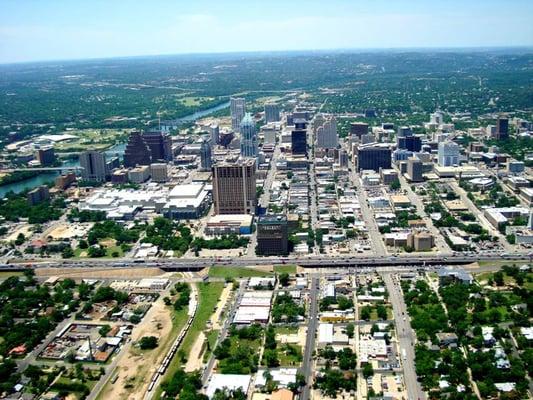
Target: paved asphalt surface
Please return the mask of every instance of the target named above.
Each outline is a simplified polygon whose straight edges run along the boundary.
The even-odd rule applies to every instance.
[[[350,172],[350,179],[357,191],[358,196],[361,209],[361,213],[363,217],[367,230],[373,252],[377,256],[381,258],[388,254],[380,232],[373,215],[374,214],[368,204],[368,199],[366,191],[359,181],[359,178],[355,171],[354,167]]]
[[[312,384],[310,377],[312,376],[312,356],[315,345],[315,337],[317,325],[317,305],[318,287],[319,279],[315,275],[311,280],[310,297],[309,303],[308,326],[307,335],[303,361],[302,363],[301,372],[306,378],[306,384],[303,389],[300,398],[303,400],[308,400],[310,397],[310,388]]]
[[[394,317],[396,321],[396,326],[400,349],[399,355],[403,366],[404,378],[408,396],[409,399],[426,399],[425,394],[421,388],[416,376],[414,359],[415,359],[414,351],[415,335],[411,328],[405,302],[398,282],[393,280],[393,275],[389,273],[382,275],[387,288],[393,308]]]
[[[383,266],[403,266],[408,265],[413,267],[426,265],[465,264],[480,261],[501,261],[516,262],[533,259],[533,252],[516,252],[510,253],[493,252],[475,253],[438,253],[402,254],[395,256],[374,256],[354,255],[334,257],[330,255],[318,255],[306,257],[271,257],[237,258],[226,257],[212,258],[190,258],[142,260],[142,262],[126,259],[58,260],[28,264],[28,262],[1,265],[0,270],[15,270],[30,266],[34,268],[47,267],[57,268],[74,267],[92,268],[111,267],[123,268],[138,267],[157,267],[169,271],[192,271],[215,265],[220,266],[248,266],[296,264],[302,267],[329,268],[338,268],[342,267],[351,268]]]

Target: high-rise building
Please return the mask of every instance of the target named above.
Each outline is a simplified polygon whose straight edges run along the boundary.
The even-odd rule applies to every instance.
[[[72,172],[66,173],[68,174],[58,176],[55,180],[55,188],[60,190],[64,190],[68,188],[72,183],[76,182],[76,174]]]
[[[257,201],[256,190],[256,162],[254,158],[241,158],[235,162],[226,162],[216,163],[212,168],[213,178],[213,197],[215,214],[254,214]]]
[[[365,134],[360,137],[360,143],[363,145],[376,142],[376,136],[372,133],[367,133],[369,134]]]
[[[144,182],[148,180],[150,177],[150,166],[144,165],[140,166],[138,166],[132,169],[128,172],[128,178],[130,182],[139,184]]]
[[[151,177],[153,182],[166,182],[168,179],[168,168],[167,164],[163,163],[153,163],[150,165],[150,169]]]
[[[118,157],[112,157],[111,159],[107,159],[107,156],[106,158],[106,168],[109,174],[110,173],[115,169],[120,168],[120,161]]]
[[[30,206],[32,206],[44,201],[48,200],[50,198],[49,189],[46,185],[42,185],[40,186],[35,188],[27,193],[27,201]]]
[[[399,149],[403,149],[414,152],[418,152],[420,151],[422,146],[422,142],[420,136],[410,135],[412,136],[398,136],[397,139],[397,148]]]
[[[509,135],[509,129],[508,118],[502,116],[498,118],[496,128],[496,138],[500,140],[503,140],[508,139]]]
[[[443,121],[443,116],[442,112],[438,111],[436,111],[430,115],[430,124],[434,125],[438,125],[436,126],[443,124],[444,120]]]
[[[370,144],[366,146],[359,146],[357,150],[357,171],[366,170],[373,170],[377,172],[382,168],[385,169],[391,169],[391,149],[387,146],[382,146],[374,144]]]
[[[445,141],[438,144],[438,162],[439,166],[447,167],[457,165],[459,165],[460,146],[452,141]]]
[[[125,150],[124,155],[124,166],[128,168],[137,166],[138,165],[150,165],[152,161],[151,153],[150,149],[143,138],[140,132],[137,131],[130,134],[128,140]]]
[[[397,134],[397,138],[401,138],[413,136],[413,133],[410,127],[406,126],[402,126],[398,128]]]
[[[300,119],[296,120],[295,118],[294,123],[295,127],[291,133],[291,147],[293,155],[307,155],[307,129],[306,131],[307,124],[305,120]]]
[[[278,135],[278,131],[274,125],[273,124],[269,124],[262,127],[261,128],[261,132],[263,135],[264,140],[263,143],[266,144],[274,144],[276,143],[276,139]]]
[[[396,149],[392,154],[394,162],[405,161],[409,158],[413,156],[413,152],[409,151],[405,149]]]
[[[423,165],[421,160],[415,157],[412,157],[407,160],[407,179],[412,182],[419,182],[423,181]]]
[[[267,123],[280,121],[280,114],[279,107],[277,104],[273,103],[266,103],[264,107],[265,117],[265,122]]]
[[[220,140],[220,132],[219,125],[217,124],[213,124],[209,126],[209,131],[211,139],[211,143],[213,146],[219,144]]]
[[[375,109],[365,109],[364,114],[365,114],[365,118],[375,118],[377,117],[377,113]]]
[[[259,217],[257,224],[257,245],[256,252],[258,255],[273,256],[280,256],[288,254],[288,226],[287,217],[280,215],[267,215]]]
[[[47,166],[53,164],[55,161],[55,155],[54,148],[51,146],[47,147],[44,147],[37,150],[36,154],[36,158],[42,166]]]
[[[89,181],[105,182],[108,175],[108,171],[106,163],[106,157],[105,153],[96,151],[87,151],[82,153],[81,153],[79,157],[80,165],[82,168],[81,173],[82,179]]]
[[[201,157],[200,164],[201,170],[206,171],[207,171],[211,170],[212,164],[212,156],[211,147],[209,141],[204,139],[202,142],[200,152],[200,159]]]
[[[235,131],[239,131],[240,126],[241,122],[245,115],[246,109],[245,102],[245,98],[230,98],[230,109],[232,125],[232,129]]]
[[[348,167],[349,162],[349,158],[348,154],[345,150],[341,149],[338,154],[338,162],[341,168],[342,167]]]
[[[368,134],[368,125],[363,122],[352,122],[350,125],[350,136],[356,136],[359,138],[364,135]]]
[[[160,161],[172,161],[172,141],[170,135],[166,133],[157,131],[153,132],[145,132],[141,135],[144,141],[150,150],[151,159],[153,162]]]
[[[243,118],[240,124],[240,134],[241,132],[240,148],[241,156],[246,157],[256,157],[258,153],[258,144],[256,126],[251,114],[247,113]]]
[[[326,117],[321,124],[317,127],[316,132],[316,146],[319,148],[328,148],[333,149],[338,147],[338,143],[337,124],[335,117]]]

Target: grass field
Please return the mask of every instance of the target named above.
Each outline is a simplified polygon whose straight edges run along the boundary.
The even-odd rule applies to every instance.
[[[224,285],[221,281],[216,283],[201,283],[198,285],[199,297],[199,303],[196,315],[193,322],[182,343],[178,351],[179,353],[183,353],[188,356],[192,347],[200,332],[204,330],[206,325],[216,306],[223,289]],[[179,356],[175,356],[172,360],[162,381],[169,379],[182,365],[182,362]],[[161,397],[162,390],[160,386],[155,394],[155,398],[158,399]]]
[[[302,347],[296,344],[286,345],[278,343],[278,348],[277,350],[281,368],[282,367],[292,367],[297,366],[299,367],[301,363],[303,358],[302,353]]]
[[[373,308],[371,312],[371,315],[370,320],[373,321],[377,321],[379,320],[376,308]],[[388,320],[392,320],[393,318],[392,308],[389,306],[385,306],[387,310],[387,318]]]
[[[481,284],[487,284],[489,279],[494,277],[494,272],[483,272],[485,273],[476,274],[474,275],[477,282]],[[533,272],[528,272],[524,281],[523,287],[529,290],[533,290]],[[503,270],[504,285],[512,285],[516,284],[515,278],[506,274]]]
[[[116,245],[112,245],[114,246],[107,246],[106,249],[106,254],[103,258],[113,258],[113,253],[115,252],[119,254],[114,258],[121,257],[125,254],[124,253],[121,247]],[[87,249],[84,249],[78,248],[74,250],[74,257],[77,258],[91,258],[86,255],[81,256],[83,255],[81,254],[87,254]],[[100,243],[103,244],[105,243]]]
[[[214,266],[209,268],[209,277],[216,278],[225,278],[230,279],[235,278],[258,277],[263,277],[272,276],[272,273],[243,267],[230,267]]]
[[[295,265],[277,265],[275,266],[274,267],[274,272],[278,273],[282,273],[295,274],[297,270],[297,266]]]
[[[206,348],[203,355],[203,362],[207,362],[212,352],[215,347],[217,338],[218,338],[219,330],[212,330],[206,333],[207,342],[209,343],[210,349],[210,350]]]
[[[20,276],[23,274],[22,271],[0,271],[0,279],[6,279],[12,276]]]
[[[190,96],[188,97],[184,97],[179,99],[179,102],[185,106],[189,107],[193,107],[198,106],[202,104],[202,101],[206,102],[214,100],[214,98],[210,97],[196,97]]]
[[[276,334],[285,335],[293,334],[297,334],[299,330],[298,326],[276,326],[275,329]]]
[[[514,261],[516,260],[510,261],[504,261],[506,260],[498,261],[479,261],[478,263],[480,267],[501,267],[505,265],[509,265],[510,266],[514,265],[519,266],[523,264],[528,264],[529,260],[525,259],[524,260]],[[473,273],[475,273],[475,270],[472,270]]]
[[[85,149],[104,150],[112,146],[117,143],[125,140],[127,136],[127,130],[111,129],[81,129],[77,130],[67,131],[61,133],[72,135],[77,137],[76,139],[72,139],[57,143],[54,147],[55,151],[60,152],[78,152]]]

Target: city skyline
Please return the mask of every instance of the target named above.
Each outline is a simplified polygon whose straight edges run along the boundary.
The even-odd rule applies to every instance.
[[[456,1],[432,3],[400,1],[390,5],[383,1],[371,2],[365,1],[349,2],[338,0],[324,4],[317,2],[292,2],[288,5],[274,1],[269,7],[243,7],[242,3],[232,1],[221,4],[207,0],[190,4],[177,5],[167,1],[161,0],[149,4],[134,4],[125,9],[123,2],[108,3],[97,1],[86,4],[78,2],[63,3],[54,1],[42,3],[31,1],[20,4],[12,1],[1,1],[4,11],[0,17],[0,63],[99,58],[205,53],[290,51],[303,50],[426,48],[491,47],[533,46],[533,27],[528,23],[533,10],[530,2],[518,0],[507,2],[496,0],[484,2],[482,7],[476,2],[465,4]],[[517,29],[493,29],[510,20]]]

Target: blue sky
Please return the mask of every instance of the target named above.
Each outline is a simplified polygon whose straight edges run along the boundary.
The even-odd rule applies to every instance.
[[[262,1],[186,0],[146,0],[142,1],[108,0],[0,0],[0,63],[43,60],[188,53],[322,49],[432,47],[533,46],[533,0],[333,0],[266,0]]]

